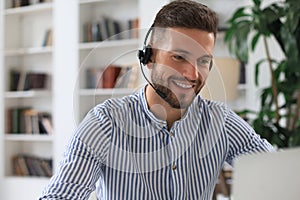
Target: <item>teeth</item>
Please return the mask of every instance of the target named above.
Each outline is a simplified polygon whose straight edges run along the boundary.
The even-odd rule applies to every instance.
[[[175,82],[176,85],[183,88],[187,89],[192,88],[192,85],[188,84],[178,83],[180,82]]]

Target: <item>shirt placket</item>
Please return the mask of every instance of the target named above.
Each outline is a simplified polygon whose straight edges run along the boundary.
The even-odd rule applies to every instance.
[[[170,181],[170,189],[171,197],[172,199],[176,199],[176,192],[177,194],[176,187],[176,179],[178,167],[177,168],[176,156],[176,152],[174,144],[175,142],[175,134],[174,130],[170,130],[169,133],[169,141],[170,139],[169,147],[170,163],[169,167]]]

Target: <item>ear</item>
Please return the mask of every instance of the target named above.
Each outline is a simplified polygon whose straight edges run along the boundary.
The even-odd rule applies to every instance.
[[[153,48],[151,48],[151,54],[148,61],[147,66],[148,69],[152,69],[152,67],[155,62],[156,50]]]

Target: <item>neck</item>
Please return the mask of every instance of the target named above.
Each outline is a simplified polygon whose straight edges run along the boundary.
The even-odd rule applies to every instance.
[[[158,95],[152,87],[148,86],[147,85],[145,95],[146,93],[146,98],[149,110],[159,119],[166,121],[168,126],[168,129],[170,129],[175,121],[180,119],[182,116],[185,110],[186,109],[177,109],[172,107],[163,99]]]

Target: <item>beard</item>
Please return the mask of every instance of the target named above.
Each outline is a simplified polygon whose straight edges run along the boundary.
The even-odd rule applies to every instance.
[[[179,77],[178,75],[174,75],[169,77],[165,80],[163,79],[162,74],[159,74],[155,68],[157,67],[154,67],[151,75],[151,79],[155,89],[159,91],[165,95],[165,98],[163,98],[172,108],[179,109],[184,109],[188,107],[193,101],[196,96],[200,91],[203,86],[202,82],[200,81],[190,81],[183,77]],[[193,90],[192,88],[189,92],[183,93],[177,93],[173,92],[170,85],[171,85],[173,81],[177,81],[175,80],[189,82],[193,84]]]

